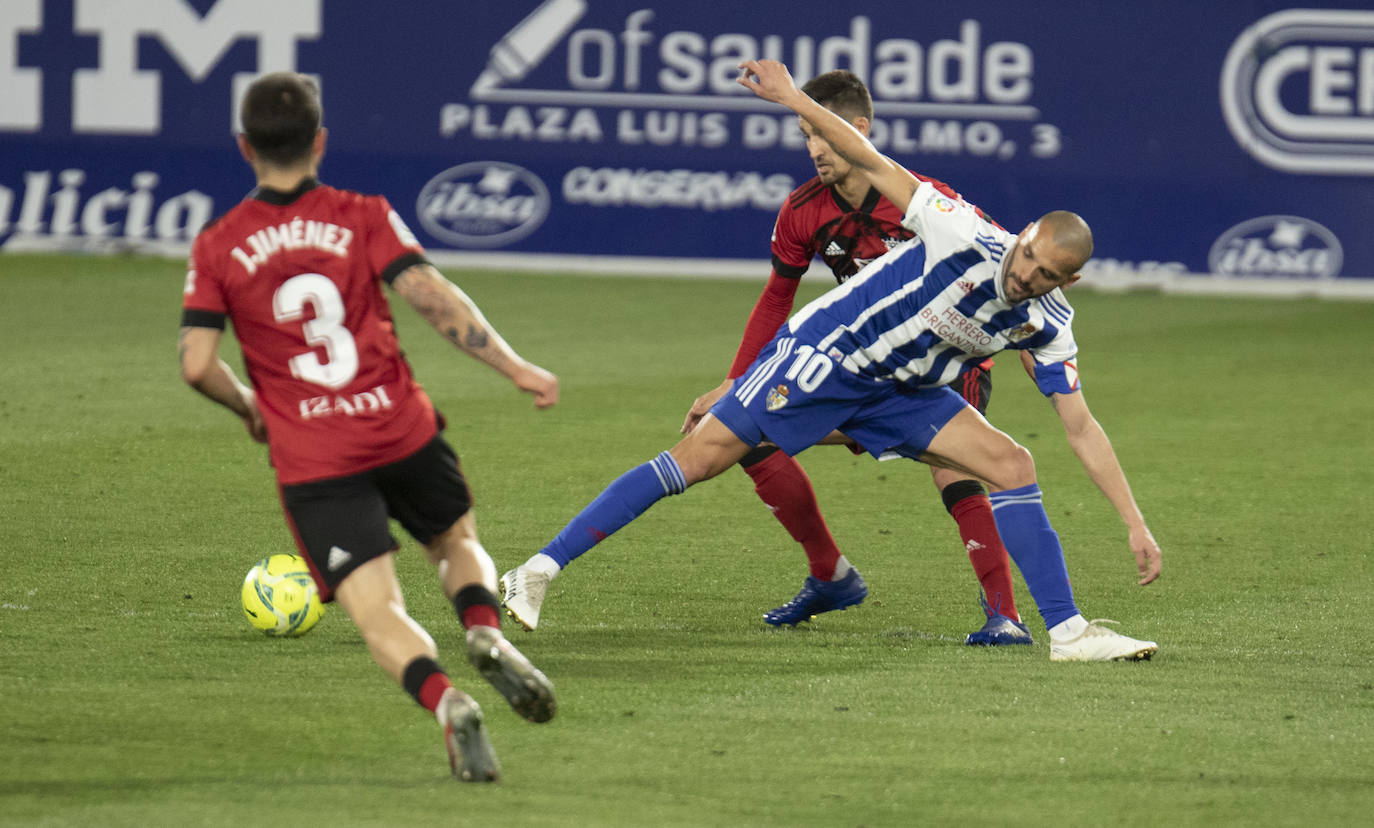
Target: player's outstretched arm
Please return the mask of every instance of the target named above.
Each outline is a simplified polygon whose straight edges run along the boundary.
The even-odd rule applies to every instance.
[[[760,97],[786,106],[810,124],[832,149],[867,177],[872,185],[904,212],[920,182],[906,168],[879,152],[867,138],[843,118],[820,105],[797,87],[785,65],[774,60],[753,60],[740,64],[741,74],[737,81]]]
[[[557,376],[519,356],[489,323],[469,297],[431,265],[423,263],[406,268],[392,281],[392,287],[430,324],[446,339],[472,357],[490,366],[512,381],[518,389],[533,394],[536,407],[547,408],[557,403],[559,394]]]
[[[1137,506],[1123,470],[1106,433],[1092,414],[1081,391],[1068,394],[1053,394],[1052,401],[1065,428],[1067,440],[1092,480],[1112,504],[1128,529],[1128,540],[1138,568],[1140,586],[1158,579],[1162,569],[1162,553]]]
[[[222,334],[218,329],[202,327],[182,327],[179,334],[178,351],[182,377],[187,384],[211,400],[224,406],[241,418],[251,438],[258,442],[267,442],[267,434],[261,413],[257,406],[254,392],[238,379],[230,367],[218,357],[218,344]]]

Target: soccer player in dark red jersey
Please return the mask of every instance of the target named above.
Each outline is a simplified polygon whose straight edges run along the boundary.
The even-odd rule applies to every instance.
[[[398,548],[387,521],[394,518],[425,548],[464,627],[468,660],[524,718],[541,723],[553,717],[556,705],[551,682],[505,639],[499,629],[496,569],[477,536],[469,495],[456,455],[441,435],[442,421],[402,355],[382,286],[388,285],[459,349],[503,374],[542,409],[558,402],[558,378],[516,354],[464,293],[429,264],[419,243],[384,198],[334,189],[316,180],[326,141],[317,89],[309,79],[293,73],[273,73],[254,81],[243,100],[239,149],[256,174],[257,187],[245,200],[202,230],[194,242],[184,292],[179,348],[182,378],[196,390],[240,416],[252,438],[267,444],[289,526],[325,601],[337,601],[353,619],[377,664],[438,719],[443,730],[454,776],[465,781],[495,781],[500,771],[477,702],[451,684],[430,635],[407,615],[391,552]],[[252,387],[245,386],[217,353],[226,320],[232,321]]]
[[[687,433],[747,368],[791,313],[799,281],[815,257],[821,257],[840,283],[914,234],[900,223],[904,214],[833,150],[805,121],[799,122],[818,175],[792,192],[779,212],[772,239],[772,273],[751,314],[736,356],[723,384],[695,400],[681,431]],[[756,492],[807,554],[810,574],[796,598],[764,615],[770,625],[796,624],[816,614],[856,605],[867,596],[867,587],[859,573],[839,551],[820,512],[812,486],[799,462],[770,445],[755,448],[739,463],[754,481]],[[985,627],[967,637],[967,643],[989,645],[1032,643],[1016,607],[1007,552],[999,538],[985,487],[955,471],[932,467],[933,479],[955,521],[984,593]],[[853,72],[838,70],[819,75],[802,87],[806,93],[868,135],[874,107],[868,89]],[[991,358],[970,367],[952,386],[983,414],[991,392]],[[959,194],[943,182],[915,173],[955,200]]]

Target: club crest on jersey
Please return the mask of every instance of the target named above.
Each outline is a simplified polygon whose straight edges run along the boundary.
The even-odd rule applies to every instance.
[[[1034,334],[1039,330],[1037,326],[1029,321],[1021,325],[1006,332],[1006,337],[1011,341],[1018,341],[1026,338]]]
[[[963,293],[968,294],[972,292],[975,287],[975,283],[970,280],[962,280],[958,282],[958,287]]]
[[[767,392],[765,403],[766,410],[772,412],[780,409],[786,405],[788,401],[789,390],[786,385],[778,385]]]

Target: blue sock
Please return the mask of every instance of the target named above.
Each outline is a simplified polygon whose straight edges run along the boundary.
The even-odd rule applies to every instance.
[[[1033,483],[1024,487],[992,493],[990,498],[998,531],[1009,554],[1020,570],[1047,628],[1051,627],[1079,613],[1074,601],[1061,545],[1044,509],[1038,484]]]
[[[685,477],[674,458],[666,450],[653,460],[635,467],[615,480],[593,501],[571,520],[541,552],[554,559],[562,567],[648,510],[652,505],[665,496],[682,493],[686,487]]]

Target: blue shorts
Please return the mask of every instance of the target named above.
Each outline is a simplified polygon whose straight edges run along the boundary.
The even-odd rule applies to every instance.
[[[793,456],[837,430],[852,438],[876,458],[890,451],[916,460],[942,427],[969,404],[949,387],[909,390],[889,381],[881,381],[848,371],[832,358],[816,351],[814,345],[800,342],[785,326],[746,372],[736,380],[731,390],[714,405],[710,412],[744,442],[753,446],[766,439]]]

